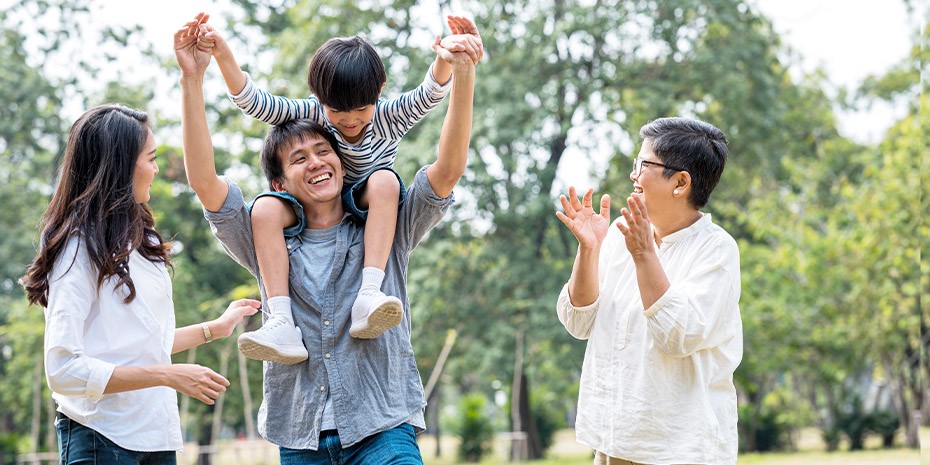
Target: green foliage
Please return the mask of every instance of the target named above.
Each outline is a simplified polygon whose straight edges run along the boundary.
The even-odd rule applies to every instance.
[[[857,395],[853,395],[845,405],[843,405],[835,412],[836,422],[835,426],[841,431],[848,441],[850,450],[862,450],[864,447],[864,441],[869,429],[869,421],[868,414],[864,412],[862,399]]]
[[[0,463],[16,463],[17,455],[26,449],[25,444],[29,441],[25,434],[20,434],[13,432],[15,433],[0,434]]]
[[[862,450],[867,436],[873,434],[877,435],[882,438],[883,447],[889,448],[893,446],[895,435],[900,427],[900,421],[896,412],[879,410],[870,412],[865,411],[861,397],[855,393],[847,396],[838,404],[832,407],[832,412],[835,422],[824,428],[824,438],[831,440],[827,442],[828,450],[836,450],[841,435],[846,438],[850,450]]]
[[[459,460],[471,463],[478,462],[490,451],[490,441],[493,437],[494,431],[490,420],[485,413],[486,405],[486,398],[481,394],[473,393],[464,395],[459,401],[459,419],[454,429],[455,433],[461,440],[458,451]]]
[[[565,428],[563,412],[559,407],[559,402],[554,393],[550,392],[546,392],[542,395],[543,390],[537,389],[533,393],[540,393],[532,397],[530,402],[536,429],[539,434],[541,446],[544,452],[548,450],[553,443],[555,433],[560,429]]]
[[[411,257],[409,280],[417,361],[425,377],[434,366],[448,328],[460,334],[441,379],[461,392],[487,392],[490,380],[512,380],[517,332],[524,334],[524,370],[531,386],[530,403],[541,443],[575,404],[585,342],[572,339],[555,319],[554,301],[570,272],[575,252],[575,240],[553,216],[555,194],[566,189],[555,174],[568,165],[588,165],[590,152],[610,157],[604,172],[593,172],[599,190],[620,199],[629,191],[629,157],[635,153],[639,126],[656,117],[677,114],[699,117],[721,127],[730,136],[731,159],[707,210],[740,242],[745,355],[735,378],[744,404],[739,407],[741,446],[746,450],[791,448],[791,432],[829,405],[837,387],[880,365],[882,376],[900,382],[904,402],[917,409],[919,372],[927,370],[927,348],[918,331],[930,322],[919,296],[930,294],[930,274],[917,265],[927,234],[930,191],[924,139],[929,119],[917,117],[930,94],[915,81],[929,48],[914,47],[912,59],[864,83],[853,102],[836,102],[825,91],[830,85],[821,71],[796,79],[787,74],[792,58],[769,23],[750,3],[739,0],[636,2],[535,2],[470,0],[443,14],[469,12],[481,29],[488,57],[478,66],[474,133],[468,171],[455,193],[459,204]],[[26,440],[33,396],[49,396],[43,384],[33,382],[42,338],[42,311],[26,308],[16,281],[34,255],[37,221],[47,202],[68,122],[61,120],[62,102],[120,101],[152,112],[161,170],[151,196],[160,232],[176,243],[174,286],[178,325],[216,317],[231,299],[256,295],[254,279],[220,251],[185,180],[176,122],[162,118],[155,103],[165,99],[153,82],[105,82],[101,95],[86,94],[75,76],[61,83],[41,71],[81,35],[71,25],[88,13],[88,1],[22,1],[0,13],[0,100],[0,197],[6,200],[0,223],[0,406],[0,436]],[[307,95],[305,68],[312,52],[330,36],[361,34],[373,41],[388,67],[387,97],[419,83],[433,58],[429,45],[442,26],[442,17],[422,19],[415,1],[362,3],[343,0],[234,0],[235,7],[225,12],[230,38],[244,67],[272,91],[294,97]],[[262,187],[256,153],[268,126],[248,120],[223,97],[208,100],[208,118],[216,136],[219,171],[234,173],[249,193]],[[907,100],[911,110],[876,147],[856,144],[838,133],[833,108],[835,103],[868,105],[870,99]],[[396,168],[409,180],[418,167],[434,159],[444,104],[404,137]],[[246,426],[236,374],[231,372],[223,420],[240,432]],[[136,26],[106,29],[100,40],[150,55],[152,45],[139,43]],[[194,361],[217,368],[223,344],[201,346]],[[111,62],[104,54],[99,62],[75,64],[75,75],[92,75]],[[211,408],[192,401],[193,426],[208,423]],[[258,398],[261,366],[250,361],[247,380]],[[840,444],[838,423],[823,430],[829,444]],[[891,416],[871,425],[875,434],[891,430]],[[28,30],[24,19],[44,17],[42,30]],[[177,77],[170,57],[161,57],[172,77]],[[29,57],[25,51],[37,43],[40,57]],[[274,69],[256,68],[273,60]]]
[[[755,451],[759,452],[792,450],[795,446],[793,438],[795,433],[803,426],[809,424],[812,415],[808,407],[795,396],[790,389],[784,388],[767,394],[761,402],[738,405],[738,422],[740,445],[740,451]]]
[[[890,411],[876,411],[869,414],[869,431],[881,437],[884,448],[893,448],[895,436],[900,427],[900,421],[896,412]]]

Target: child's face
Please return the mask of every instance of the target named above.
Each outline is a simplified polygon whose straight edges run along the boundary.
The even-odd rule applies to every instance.
[[[325,118],[336,127],[339,132],[347,142],[354,143],[361,139],[363,131],[374,117],[375,105],[369,105],[352,110],[346,111],[340,111],[326,105],[322,105]]]

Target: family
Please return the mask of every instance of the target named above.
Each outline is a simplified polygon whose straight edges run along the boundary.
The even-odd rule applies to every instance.
[[[55,422],[61,464],[175,464],[183,444],[176,392],[213,404],[230,382],[207,366],[172,363],[171,355],[228,336],[248,316],[262,312],[262,328],[239,335],[238,348],[247,357],[263,361],[263,399],[258,412],[258,432],[279,448],[280,464],[423,464],[415,436],[423,430],[426,401],[412,348],[407,273],[411,252],[455,203],[454,188],[466,171],[472,128],[475,74],[485,49],[475,22],[457,15],[446,18],[450,34],[432,41],[435,57],[419,86],[396,97],[384,98],[385,67],[372,45],[360,36],[331,38],[312,55],[307,76],[310,98],[292,99],[273,95],[258,87],[242,69],[222,35],[202,12],[174,33],[182,101],[182,140],[187,181],[201,203],[207,223],[228,255],[257,279],[261,300],[235,300],[214,320],[177,328],[172,294],[170,245],[158,232],[149,202],[152,183],[159,171],[155,140],[147,114],[118,104],[101,105],[84,113],[71,127],[52,198],[42,220],[38,253],[21,280],[30,302],[45,307],[45,373],[58,408]],[[739,255],[736,242],[703,211],[722,174],[728,156],[727,139],[719,129],[693,118],[658,118],[640,129],[642,144],[629,177],[633,186],[619,217],[611,222],[610,197],[604,194],[595,210],[593,189],[561,195],[557,217],[579,241],[573,269],[555,304],[557,318],[573,337],[588,340],[581,377],[576,430],[578,441],[593,447],[597,464],[735,464],[737,452],[735,369],[742,358]],[[269,190],[248,203],[237,183],[218,173],[204,99],[204,74],[215,60],[233,103],[245,113],[270,125],[259,156]],[[434,162],[421,168],[407,184],[392,167],[401,138],[449,95]]]

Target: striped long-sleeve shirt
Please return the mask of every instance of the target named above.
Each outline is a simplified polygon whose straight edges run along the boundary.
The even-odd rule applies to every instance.
[[[314,95],[304,99],[292,99],[273,95],[262,89],[257,88],[249,76],[242,91],[238,95],[228,94],[233,102],[247,115],[273,125],[300,118],[310,119],[324,127],[336,137],[343,155],[346,184],[355,183],[373,171],[393,166],[400,139],[430,111],[438,105],[451,89],[451,80],[442,86],[432,77],[432,66],[422,83],[416,88],[392,99],[379,99],[372,121],[365,129],[363,137],[354,144],[347,143],[336,127],[325,118],[321,104]]]

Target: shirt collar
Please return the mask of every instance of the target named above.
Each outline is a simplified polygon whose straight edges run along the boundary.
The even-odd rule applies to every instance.
[[[711,214],[707,213],[701,213],[701,217],[691,225],[687,227],[666,236],[662,238],[662,244],[673,243],[682,240],[705,229],[712,224],[711,219]]]

